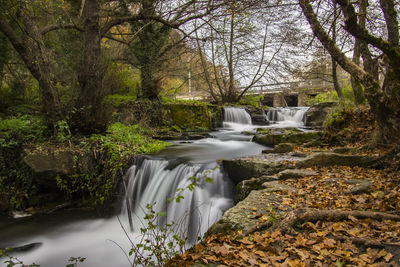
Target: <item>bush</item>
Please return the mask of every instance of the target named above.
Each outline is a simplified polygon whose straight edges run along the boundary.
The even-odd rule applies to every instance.
[[[13,147],[18,146],[24,143],[36,141],[43,141],[45,136],[46,131],[46,127],[42,118],[26,115],[19,117],[13,117],[6,119],[0,121],[0,148]]]
[[[307,106],[311,106],[322,102],[331,102],[338,101],[339,99],[336,91],[333,91],[335,90],[324,93],[322,93],[318,94],[315,98],[307,100]],[[347,84],[342,88],[344,96],[344,100],[347,101],[354,102],[354,97],[353,90],[350,84]]]

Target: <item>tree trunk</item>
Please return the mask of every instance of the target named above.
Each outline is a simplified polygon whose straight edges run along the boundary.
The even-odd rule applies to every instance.
[[[140,67],[141,77],[141,86],[142,90],[140,98],[141,97],[147,99],[154,100],[158,99],[159,90],[159,86],[158,82],[155,78],[153,73],[153,69],[154,65],[150,63],[148,64],[146,63]]]
[[[59,94],[57,89],[55,86],[53,70],[50,59],[50,53],[46,47],[37,25],[30,11],[27,7],[20,7],[25,10],[20,13],[23,19],[24,27],[27,36],[21,35],[16,32],[2,15],[0,15],[0,30],[6,36],[29,70],[34,78],[38,81],[41,92],[42,108],[42,112],[45,116],[49,129],[55,129],[56,122],[63,118],[62,112],[60,106]]]
[[[337,63],[334,58],[331,57],[332,65],[332,75],[334,88],[337,93],[339,100],[344,100],[344,95],[342,89],[339,84],[338,80],[337,71]]]
[[[98,0],[86,0],[83,13],[84,15],[84,52],[81,73],[79,76],[80,88],[80,94],[76,105],[78,109],[74,115],[73,123],[79,132],[90,133],[104,130],[106,122],[104,118],[104,113],[101,108],[103,96],[102,83],[104,75],[104,70],[100,60],[101,56],[101,41],[99,21],[99,4]]]

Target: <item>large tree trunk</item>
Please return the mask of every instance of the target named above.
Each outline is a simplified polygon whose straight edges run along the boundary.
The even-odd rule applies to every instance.
[[[55,127],[57,121],[63,118],[62,112],[60,106],[59,94],[55,84],[53,70],[51,66],[50,53],[46,47],[37,25],[31,12],[27,7],[20,7],[24,9],[21,13],[24,25],[24,30],[27,34],[26,36],[18,33],[11,26],[6,19],[6,18],[0,15],[0,30],[6,36],[29,70],[34,78],[38,81],[41,91],[42,111],[46,118],[48,126],[51,129]]]
[[[400,125],[399,106],[400,102],[392,97],[394,93],[390,95],[384,93],[378,81],[375,77],[358,66],[347,58],[344,53],[340,50],[329,36],[324,30],[317,19],[309,0],[300,0],[300,5],[314,33],[331,55],[337,61],[340,66],[353,76],[357,78],[363,85],[365,89],[365,94],[374,114],[382,136],[382,142],[400,144]],[[365,30],[361,33],[357,32],[360,28],[357,22],[354,8],[349,7],[348,1],[342,0],[336,0],[341,6],[345,17],[346,29],[354,36],[366,42],[373,42],[376,46],[381,46],[384,53],[388,50],[389,56],[396,57],[396,53],[400,54],[392,45],[387,42],[383,42],[372,37]],[[394,64],[394,69],[387,73],[393,77],[397,77],[397,64],[393,58],[388,61],[390,65]],[[397,93],[400,91],[400,82],[396,81],[391,85],[391,91]],[[348,23],[356,23],[356,26],[353,25],[349,26]]]
[[[104,112],[101,107],[103,98],[102,82],[104,75],[104,69],[101,63],[101,41],[99,21],[99,4],[98,0],[86,0],[83,11],[84,17],[84,52],[81,72],[79,76],[80,88],[80,94],[76,105],[78,109],[73,116],[73,123],[77,131],[88,133],[102,131],[104,130],[106,123],[104,116]]]

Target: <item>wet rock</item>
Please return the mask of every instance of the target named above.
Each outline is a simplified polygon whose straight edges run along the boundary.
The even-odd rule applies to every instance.
[[[286,169],[288,170],[284,170],[278,173],[278,178],[282,180],[289,179],[295,179],[307,177],[314,176],[318,175],[318,173],[313,171],[302,169]]]
[[[16,247],[11,248],[6,248],[9,250],[12,252],[27,252],[37,248],[41,246],[43,244],[40,242],[36,242],[32,243]],[[7,249],[5,248],[0,248],[0,250],[2,250]]]
[[[227,173],[232,181],[237,184],[243,181],[254,177],[255,178],[265,175],[271,175],[279,172],[285,169],[293,168],[293,166],[286,165],[279,162],[259,160],[255,159],[247,158],[240,158],[242,159],[224,160],[222,162],[223,168]]]
[[[289,156],[303,158],[307,157],[307,154],[305,153],[297,152],[293,152],[288,154],[291,155]]]
[[[332,109],[334,107],[337,105],[337,102],[324,102],[315,105],[309,108],[307,112],[305,113],[306,121],[305,125],[311,127],[322,128],[327,115]]]
[[[274,181],[278,178],[277,177],[265,175],[257,178],[252,178],[249,180],[245,180],[241,182],[236,186],[236,190],[235,201],[236,203],[243,200],[244,199],[248,196],[251,191],[263,189],[263,183],[270,181]]]
[[[277,145],[271,150],[267,150],[261,151],[264,153],[287,153],[292,152],[294,148],[293,145],[294,144],[286,143],[282,143]]]
[[[316,152],[318,153],[313,153],[304,159],[297,162],[296,165],[299,168],[306,168],[314,166],[332,166],[336,165],[343,166],[351,166],[349,167],[358,166],[368,166],[372,163],[377,159],[376,157],[357,155],[347,155],[329,152]]]
[[[251,114],[251,118],[253,126],[254,125],[266,125],[264,126],[270,125],[270,123],[265,114]]]

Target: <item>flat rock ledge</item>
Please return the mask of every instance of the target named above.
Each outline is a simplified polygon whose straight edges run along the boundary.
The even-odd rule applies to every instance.
[[[233,183],[236,185],[243,181],[251,178],[255,178],[263,176],[267,176],[279,173],[281,171],[294,168],[294,166],[287,164],[281,162],[284,161],[290,161],[294,162],[298,161],[303,158],[284,154],[264,154],[260,155],[251,157],[247,157],[229,160],[223,160],[222,163],[224,169],[228,174]]]
[[[329,152],[319,152],[317,153],[313,153],[302,160],[297,162],[296,165],[297,168],[308,168],[314,166],[332,166],[336,165],[341,166],[347,166],[352,167],[357,166],[364,167],[368,167],[379,158],[371,156],[355,155],[346,155],[337,153]]]

